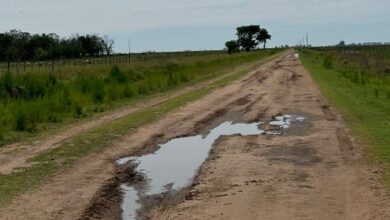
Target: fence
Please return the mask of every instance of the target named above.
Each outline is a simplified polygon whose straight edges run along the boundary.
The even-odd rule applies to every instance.
[[[325,51],[329,52],[334,53],[342,57],[347,59],[351,59],[361,64],[367,70],[373,73],[378,74],[383,74],[390,75],[390,45],[364,45],[360,46],[340,46],[330,47],[314,48],[317,50]]]
[[[31,61],[4,63],[0,63],[0,73],[10,72],[11,73],[36,72],[48,72],[61,71],[74,68],[84,68],[93,67],[101,65],[129,64],[137,62],[164,62],[171,61],[175,59],[185,58],[204,55],[216,55],[226,53],[221,50],[211,50],[209,51],[196,51],[174,52],[155,52],[141,53],[121,54],[117,54],[109,56],[92,57],[88,57],[76,59],[67,59],[53,60],[39,61],[35,62]]]

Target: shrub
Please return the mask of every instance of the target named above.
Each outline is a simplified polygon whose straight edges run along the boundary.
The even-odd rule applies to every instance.
[[[149,88],[144,84],[146,83],[141,83],[138,87],[138,93],[142,95],[146,95],[149,94]]]
[[[328,56],[327,55],[324,59],[323,66],[327,69],[331,69],[333,68],[333,64],[331,58]]]
[[[126,85],[124,88],[123,92],[123,96],[126,98],[131,98],[135,96],[135,93],[133,89],[130,85]]]
[[[15,130],[20,131],[27,131],[31,132],[35,130],[39,122],[42,122],[42,118],[39,114],[39,109],[38,109],[34,106],[26,106],[22,105],[24,106],[19,107],[15,114]]]
[[[35,77],[30,74],[26,74],[23,78],[22,82],[21,83],[22,88],[24,88],[24,91],[22,95],[26,100],[32,100],[38,98],[42,98],[45,96],[47,88],[46,84],[41,78]]]
[[[121,88],[119,84],[110,84],[108,87],[108,95],[110,99],[110,100],[114,101],[120,98],[123,93],[122,94],[120,90]]]
[[[144,72],[132,70],[130,70],[127,75],[128,75],[129,79],[129,81],[136,82],[141,80],[145,78],[145,76]]]
[[[100,103],[104,100],[105,94],[104,85],[102,81],[97,81],[93,82],[92,92],[93,100],[96,103]]]
[[[61,121],[62,119],[60,115],[55,113],[51,113],[48,117],[48,121],[52,123],[57,123]]]
[[[73,104],[73,109],[76,117],[79,118],[84,117],[86,115],[83,109],[83,108],[80,103],[76,102],[74,103]]]
[[[63,102],[65,107],[70,106],[72,103],[70,95],[69,87],[67,86],[66,86],[62,89],[61,93],[62,91],[62,100]]]
[[[379,96],[379,89],[378,88],[374,88],[374,94],[377,99]]]
[[[20,131],[25,131],[27,128],[27,118],[25,112],[21,111],[23,110],[19,110],[16,112],[15,119],[15,130]]]
[[[121,71],[117,65],[116,65],[111,68],[109,76],[109,81],[114,82],[120,83],[124,83],[128,82],[129,78],[128,77],[125,73]]]
[[[170,73],[169,72],[168,79],[168,86],[172,87],[178,84],[177,83],[177,82],[174,76],[174,74]]]
[[[83,75],[79,75],[76,79],[74,83],[78,88],[79,86],[80,91],[84,94],[88,94],[90,89],[89,86],[88,79]]]
[[[11,73],[7,72],[8,73],[3,74],[0,79],[0,85],[2,90],[6,93],[10,93],[12,91],[13,87],[13,81]]]
[[[183,73],[179,74],[181,75],[180,79],[181,77],[181,82],[189,82],[190,81],[187,74]]]
[[[46,81],[47,86],[52,87],[50,86],[55,86],[57,84],[57,80],[55,76],[53,74],[49,74]]]
[[[225,44],[226,48],[228,53],[231,54],[239,51],[239,45],[237,41],[235,40],[229,40],[231,41],[227,41]]]

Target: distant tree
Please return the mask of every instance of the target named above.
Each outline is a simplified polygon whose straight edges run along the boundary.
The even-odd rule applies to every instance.
[[[39,59],[37,60],[43,59],[54,58],[58,56],[59,56],[60,51],[58,49],[59,40],[59,36],[53,33],[51,34],[41,34],[43,35],[36,34],[32,36],[29,39],[27,45],[26,44],[27,55],[26,59]]]
[[[229,54],[231,54],[235,52],[238,52],[239,48],[239,46],[236,40],[230,40],[232,41],[227,41],[225,44],[226,47]]]
[[[260,30],[257,34],[256,39],[258,42],[263,44],[263,48],[265,49],[267,40],[270,40],[271,39],[271,35],[268,33],[267,29],[260,29]]]
[[[260,26],[258,25],[251,25],[247,26],[241,26],[237,28],[237,35],[238,39],[237,41],[239,46],[243,48],[246,51],[250,51],[250,50],[255,48],[258,44],[257,40],[256,42],[256,37],[258,34],[260,30]]]
[[[112,53],[114,41],[106,36],[103,38],[98,35],[75,35],[68,38],[64,38],[60,39],[58,35],[53,33],[49,34],[38,34],[30,35],[29,33],[16,30],[12,30],[4,33],[0,33],[0,61],[8,61],[8,63],[29,60],[55,59],[58,58],[79,58],[83,56],[97,56]]]
[[[7,47],[4,54],[7,59],[10,63],[10,61],[15,61],[20,60],[22,56],[22,52],[19,47],[18,47],[14,45],[11,45]]]
[[[11,40],[10,45],[7,46],[6,53],[8,58],[14,61],[19,61],[25,59],[26,59],[27,55],[28,55],[26,50],[29,40],[31,36],[29,33],[16,30],[11,30],[10,32],[5,34],[10,35]]]
[[[338,45],[336,46],[345,46],[346,45],[345,41],[340,41]]]
[[[47,58],[49,54],[48,51],[40,47],[38,49],[37,47],[34,51],[34,59],[37,60],[42,60]]]
[[[106,35],[104,35],[102,41],[105,53],[107,54],[105,55],[110,55],[113,51],[114,40],[110,38]]]

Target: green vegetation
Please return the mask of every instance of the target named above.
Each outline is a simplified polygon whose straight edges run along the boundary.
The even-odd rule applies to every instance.
[[[263,28],[262,30],[260,27],[260,30],[256,36],[256,39],[258,42],[263,44],[263,49],[267,48],[266,47],[267,40],[270,40],[271,38],[271,36],[268,32],[268,30]]]
[[[114,41],[106,36],[102,37],[95,34],[77,35],[67,38],[61,38],[56,34],[52,33],[48,34],[30,34],[30,33],[17,30],[12,30],[8,32],[0,33],[0,61],[14,62],[18,61],[55,59],[62,58],[74,58],[92,56],[111,55]]]
[[[245,57],[238,59],[245,59],[247,62],[252,61],[250,65],[246,64],[244,66],[234,65],[227,65],[227,67],[219,67],[219,71],[215,70],[217,75],[228,72],[231,73],[213,82],[206,88],[195,89],[158,105],[137,111],[125,117],[86,132],[82,133],[62,144],[57,148],[45,152],[31,159],[32,165],[26,168],[21,168],[18,172],[14,172],[8,175],[0,175],[0,204],[6,204],[17,195],[28,190],[32,189],[57,171],[71,166],[73,162],[89,153],[98,151],[112,145],[113,141],[117,140],[119,136],[123,135],[140,126],[150,123],[159,119],[167,113],[184,105],[189,102],[196,100],[208,94],[215,89],[224,86],[248,73],[248,71],[270,59],[280,54],[269,55],[269,53],[263,53],[259,54],[253,54],[256,58]],[[114,68],[111,73],[112,80],[118,81],[122,81],[122,75],[117,72],[118,68]],[[253,60],[258,60],[262,58],[260,62]],[[231,69],[238,66],[240,66],[236,69]]]
[[[269,34],[267,29],[263,28],[262,27],[261,29],[259,25],[249,25],[245,26],[241,26],[236,29],[237,40],[226,41],[225,45],[229,54],[239,50],[240,48],[245,51],[251,51],[251,50],[256,48],[259,44],[263,44],[263,48],[265,49],[267,40],[271,40],[271,35]]]
[[[110,108],[118,103],[141,98],[149,95],[168,90],[184,85],[204,80],[223,74],[223,70],[227,70],[237,65],[253,61],[269,54],[269,52],[257,52],[246,54],[237,54],[233,56],[222,54],[212,54],[169,62],[161,63],[147,63],[117,66],[100,68],[78,69],[68,73],[34,72],[22,74],[16,74],[6,73],[0,76],[0,146],[35,132],[44,130],[66,120],[86,117]]]
[[[326,51],[302,50],[301,55],[302,61],[320,87],[323,92],[330,100],[344,115],[353,133],[357,135],[368,147],[367,154],[370,159],[383,165],[388,171],[385,176],[385,184],[390,187],[390,113],[390,75],[383,71],[383,66],[367,65],[367,62],[358,62],[363,59],[354,59],[344,54],[339,54]],[[373,57],[369,57],[366,59],[373,59]]]
[[[228,40],[225,44],[226,47],[229,54],[230,54],[234,53],[239,52],[239,46],[237,41],[233,40],[229,41]]]

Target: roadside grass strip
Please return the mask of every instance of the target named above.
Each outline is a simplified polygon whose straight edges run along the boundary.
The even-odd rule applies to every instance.
[[[385,171],[383,178],[384,185],[390,189],[390,96],[384,91],[390,91],[390,83],[389,76],[365,76],[363,83],[344,76],[353,74],[341,66],[337,66],[333,68],[326,68],[324,61],[321,57],[318,52],[310,51],[301,52],[301,60],[319,86],[324,95],[329,98],[330,102],[341,112],[346,121],[348,126],[353,134],[366,146],[365,151],[365,156],[371,161],[383,168]]]

